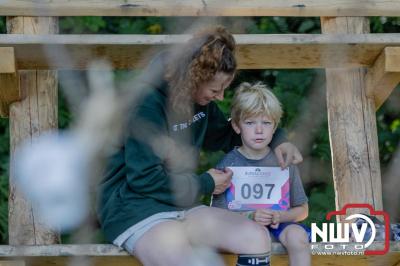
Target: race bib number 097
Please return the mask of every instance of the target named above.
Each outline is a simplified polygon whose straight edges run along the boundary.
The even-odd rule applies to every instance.
[[[289,180],[289,169],[282,170],[278,167],[228,167],[233,170],[233,175],[231,187],[226,191],[226,197],[228,204],[228,208],[232,210],[251,210],[261,208],[266,208],[280,210],[284,210],[288,209],[290,200],[289,195],[289,189],[290,185]]]

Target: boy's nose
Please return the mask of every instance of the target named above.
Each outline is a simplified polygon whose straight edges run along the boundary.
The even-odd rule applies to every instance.
[[[256,126],[256,133],[262,133],[262,126],[258,124]]]

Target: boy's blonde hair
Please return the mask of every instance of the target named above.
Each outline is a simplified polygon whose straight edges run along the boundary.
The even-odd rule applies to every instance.
[[[275,124],[275,128],[279,124],[283,111],[282,112],[281,104],[274,94],[270,90],[264,83],[258,82],[252,85],[252,84],[245,82],[240,84],[235,93],[232,104],[231,117],[234,123],[238,124],[242,119],[242,121],[252,116],[265,115],[269,118],[272,119]]]

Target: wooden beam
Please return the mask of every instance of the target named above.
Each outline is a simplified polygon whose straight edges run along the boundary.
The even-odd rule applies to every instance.
[[[15,102],[10,105],[10,160],[14,160],[17,147],[23,142],[31,142],[42,133],[49,130],[58,128],[58,118],[57,109],[58,105],[57,88],[57,74],[53,71],[47,71],[25,70],[19,71],[20,87],[21,91],[25,93],[26,97],[21,101]],[[9,224],[8,228],[9,232],[9,242],[16,245],[21,244],[52,244],[60,242],[58,233],[46,228],[43,221],[37,216],[31,203],[26,200],[19,187],[16,186],[14,164],[10,164],[10,188],[8,206],[9,204]],[[58,20],[54,18],[32,17],[13,17],[7,19],[7,28],[10,33],[36,34],[40,33],[45,34],[56,33],[58,29]],[[33,53],[36,51],[29,51]]]
[[[357,1],[351,0],[288,0],[284,1],[278,0],[251,0],[241,1],[219,0],[206,0],[198,1],[190,0],[186,1],[168,0],[154,0],[150,1],[130,0],[64,0],[52,1],[48,0],[42,1],[26,0],[22,1],[6,0],[0,1],[0,16],[119,16],[301,16],[308,17],[313,16],[317,17],[322,16],[398,16],[400,12],[400,5],[399,1],[393,0],[361,0]]]
[[[238,45],[237,53],[239,68],[244,69],[291,68],[314,68],[339,67],[348,68],[372,65],[385,46],[400,46],[400,34],[290,34],[284,35],[274,34],[249,35],[234,35]],[[183,43],[189,39],[191,35],[41,35],[30,35],[6,34],[0,36],[0,47],[11,47],[15,48],[16,63],[19,69],[85,69],[90,61],[97,58],[104,58],[109,60],[116,69],[139,67],[145,62],[147,57],[152,55],[159,50]]]
[[[137,266],[141,265],[136,258],[132,257],[125,251],[113,245],[103,244],[87,244],[83,245],[48,245],[26,246],[8,246],[6,245],[0,246],[0,257],[15,257],[27,259],[28,265],[38,265],[42,266],[51,265],[67,265],[74,258],[84,257],[92,263],[90,265],[104,266],[106,265]],[[316,266],[331,265],[333,259],[336,266],[355,265],[353,266],[369,265],[380,266],[395,265],[400,262],[400,243],[391,241],[389,254],[381,256],[356,256],[314,255],[312,259],[312,265]],[[285,248],[279,243],[274,242],[272,245],[272,261],[271,265],[278,266],[288,265],[288,258]],[[236,265],[236,254],[222,254],[226,265]],[[382,243],[373,242],[371,249],[382,249]],[[341,248],[333,251],[341,251]]]
[[[386,47],[379,56],[372,67],[368,71],[366,75],[366,86],[367,96],[374,99],[376,109],[380,109],[379,108],[389,96],[395,87],[399,84],[400,80],[400,47]]]
[[[0,266],[24,266],[26,265],[24,261],[20,260],[7,260],[5,261],[0,261]]]
[[[328,122],[331,149],[336,201],[336,207],[339,211],[347,203],[369,203],[378,210],[382,210],[382,192],[379,157],[375,111],[375,103],[367,97],[366,92],[364,78],[366,70],[362,68],[349,69],[339,68],[326,68],[327,92]],[[352,33],[356,34],[369,32],[369,20],[362,17],[344,17],[342,18],[321,18],[321,25],[323,33]]]

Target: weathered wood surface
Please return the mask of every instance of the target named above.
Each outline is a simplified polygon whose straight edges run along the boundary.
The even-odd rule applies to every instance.
[[[40,71],[30,70],[28,71],[19,71],[20,85],[20,90],[27,96],[21,101],[12,103],[10,107],[10,159],[14,160],[16,149],[20,143],[36,141],[33,139],[45,131],[58,128],[57,101],[57,75],[55,71]],[[31,204],[25,199],[15,184],[15,179],[13,165],[11,163],[10,170],[9,221],[9,240],[10,244],[52,244],[58,242],[59,236],[56,232],[46,229],[38,218],[34,216]],[[7,20],[8,33],[39,34],[37,33],[46,34],[57,33],[58,25],[57,19],[53,18],[25,17],[14,17]]]
[[[154,0],[150,1],[128,0],[59,0],[55,1],[47,0],[38,1],[28,0],[4,0],[0,2],[0,15],[7,16],[15,15],[22,16],[304,16],[306,17],[315,16],[397,16],[400,12],[400,1],[392,0],[302,0],[303,1],[291,0],[282,1],[280,0],[251,0],[241,1],[219,0],[189,0],[185,1],[169,0]]]
[[[250,35],[234,35],[238,45],[237,53],[239,69],[293,68],[330,68],[342,67],[346,68],[372,65],[385,46],[400,46],[400,34],[281,34],[270,34]],[[107,58],[116,69],[139,67],[143,66],[143,62],[147,62],[146,57],[153,55],[158,50],[181,44],[190,38],[190,35],[59,35],[20,35],[9,34],[0,36],[0,47],[13,47],[15,51],[16,62],[19,69],[85,69],[91,60],[98,58]]]
[[[24,266],[27,264],[23,261],[19,260],[8,260],[6,261],[0,261],[0,266]]]
[[[395,87],[399,84],[400,80],[400,47],[386,47],[382,52],[374,64],[368,71],[366,75],[366,86],[367,96],[374,99],[376,109],[378,109],[385,101],[389,96]]]
[[[4,74],[0,73],[0,117],[8,117],[9,115],[9,107],[10,103],[21,100],[23,96],[19,87],[19,78],[17,73],[9,74]]]
[[[20,91],[19,88],[17,70],[15,62],[14,49],[13,47],[0,47],[0,59],[1,57],[0,64],[0,116],[4,117],[9,115],[9,105],[10,103],[21,99]]]
[[[336,208],[340,209],[347,203],[368,203],[372,205],[378,210],[382,210],[382,192],[375,110],[374,100],[367,98],[364,78],[366,70],[362,68],[350,69],[336,68],[334,69],[326,69],[327,91],[328,120],[331,152],[332,156],[333,172],[336,200]],[[342,18],[321,18],[321,25],[323,33],[352,33],[357,34],[369,32],[369,20],[361,17],[344,17]],[[349,210],[356,212],[358,210]]]
[[[99,244],[89,244],[85,245],[55,245],[23,246],[0,246],[0,258],[6,259],[11,257],[19,259],[25,259],[28,265],[65,265],[73,259],[77,260],[86,258],[92,262],[92,265],[119,265],[123,266],[128,265],[140,265],[138,261],[123,250],[113,245]],[[380,266],[395,265],[400,262],[400,243],[392,242],[390,252],[383,256],[347,256],[325,255],[313,255],[313,265],[317,266],[322,265],[332,265],[333,260],[336,266],[355,265],[375,265]],[[285,249],[278,243],[272,243],[272,265],[287,265],[288,259]],[[227,265],[235,265],[236,255],[230,254],[222,254]],[[371,247],[378,249],[382,249],[382,243],[376,243]]]
[[[0,47],[0,59],[1,57],[0,64],[0,73],[15,73],[16,71],[15,59],[14,54],[14,48],[12,47]]]

